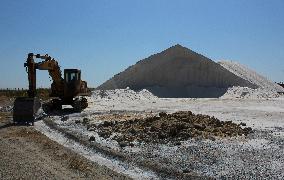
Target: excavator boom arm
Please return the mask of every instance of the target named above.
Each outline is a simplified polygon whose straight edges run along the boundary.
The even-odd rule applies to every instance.
[[[44,61],[36,63],[36,69],[43,70],[48,70],[49,72],[50,77],[51,75],[52,80],[56,82],[61,81],[62,81],[62,76],[61,78],[62,73],[60,69],[60,66],[59,66],[57,61],[49,56],[48,55],[42,56],[37,55],[36,57],[41,57],[41,59],[45,59]]]
[[[27,62],[24,64],[27,68],[29,84],[29,89],[28,93],[29,97],[35,97],[36,93],[36,69],[43,70],[48,70],[49,74],[51,77],[53,81],[52,86],[54,91],[58,92],[62,92],[63,90],[63,82],[62,73],[59,66],[57,61],[49,56],[47,54],[43,56],[39,54],[35,55],[33,53],[29,53],[28,55]],[[44,59],[44,61],[38,62],[37,63],[34,61],[34,57],[42,59]]]

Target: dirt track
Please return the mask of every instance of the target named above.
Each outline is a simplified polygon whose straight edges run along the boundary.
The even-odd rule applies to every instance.
[[[129,179],[129,178],[114,172],[104,167],[91,162],[68,149],[52,141],[48,138],[35,130],[33,127],[19,126],[10,125],[11,117],[10,113],[1,113],[0,120],[0,179]]]

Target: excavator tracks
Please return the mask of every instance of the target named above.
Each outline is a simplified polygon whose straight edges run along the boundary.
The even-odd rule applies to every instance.
[[[80,112],[86,108],[88,107],[88,103],[86,98],[84,97],[78,97],[77,99],[76,97],[72,105],[74,109],[74,111],[79,112]]]

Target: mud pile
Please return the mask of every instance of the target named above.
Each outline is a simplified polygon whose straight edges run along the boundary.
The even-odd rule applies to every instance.
[[[97,130],[99,135],[105,138],[111,138],[115,140],[122,146],[133,145],[133,141],[140,142],[165,143],[171,142],[177,144],[181,142],[190,138],[199,137],[201,138],[215,140],[215,137],[229,137],[241,135],[247,135],[253,131],[250,127],[244,128],[240,127],[246,125],[244,123],[238,124],[232,123],[232,121],[221,121],[216,118],[205,115],[198,114],[196,115],[189,111],[181,111],[172,114],[160,113],[159,116],[148,117],[143,119],[139,119],[124,121],[105,121],[97,126]]]

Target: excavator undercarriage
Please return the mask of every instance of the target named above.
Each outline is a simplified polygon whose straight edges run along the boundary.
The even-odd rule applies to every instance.
[[[67,103],[60,99],[56,98],[50,100],[46,102],[42,105],[44,112],[47,112],[58,111],[62,110],[62,106],[65,105],[71,105],[73,107],[73,111],[76,112],[80,112],[86,108],[88,107],[88,103],[86,98],[84,97],[77,97],[72,100],[73,101]]]
[[[36,70],[47,70],[52,79],[51,90],[51,95],[50,93],[51,100],[43,104],[43,110],[47,113],[56,110],[61,110],[63,105],[71,105],[74,111],[79,112],[87,108],[88,104],[87,99],[84,97],[90,94],[89,93],[86,82],[81,80],[81,71],[77,69],[64,69],[64,77],[62,77],[62,73],[59,66],[57,61],[46,54],[44,55],[29,53],[25,64],[23,65],[27,68],[29,86],[28,93],[28,97],[17,97],[14,103],[13,115],[13,119],[15,123],[33,123],[37,115],[38,111],[41,107],[41,103],[39,99],[36,95]],[[35,62],[34,59],[35,58],[45,59],[40,62]]]

